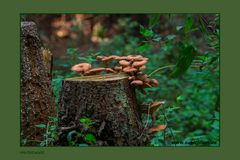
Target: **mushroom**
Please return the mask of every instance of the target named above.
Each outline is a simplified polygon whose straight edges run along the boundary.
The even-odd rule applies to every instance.
[[[86,76],[97,74],[105,70],[105,68],[96,68],[92,69],[84,73],[85,77]]]
[[[115,73],[117,72],[115,71],[111,68],[106,68],[104,69],[108,72]]]
[[[164,101],[160,101],[158,102],[153,102],[150,106],[150,113],[152,113],[156,111],[161,105],[165,103]]]
[[[97,56],[97,59],[101,60],[107,56]]]
[[[140,67],[147,63],[147,60],[143,60],[141,61],[137,61],[132,64],[133,67]]]
[[[132,76],[128,77],[128,80],[135,80],[137,78],[135,76]]]
[[[154,126],[149,129],[148,132],[148,133],[152,134],[157,132],[162,131],[166,129],[167,125],[162,124],[160,125]]]
[[[116,60],[128,60],[128,57],[124,56],[120,56],[116,57]]]
[[[139,79],[143,81],[148,83],[147,79],[150,79],[147,77],[149,76],[140,72],[138,72],[137,77],[137,79]]]
[[[75,65],[70,69],[73,71],[78,72],[82,72],[82,73],[87,71],[87,70],[91,69],[91,64],[85,63],[82,63]]]
[[[119,72],[120,71],[122,70],[122,66],[116,66],[115,65],[114,70]]]
[[[133,68],[129,66],[127,67],[126,67],[122,70],[127,73],[136,72],[138,70],[135,68]]]
[[[143,70],[146,69],[146,66],[144,65],[140,67],[139,70]]]
[[[154,84],[155,86],[159,85],[159,82],[155,79],[150,79],[150,84]]]
[[[120,65],[125,66],[129,66],[130,64],[131,63],[125,60],[120,60],[119,63]]]
[[[151,114],[153,115],[158,108],[163,104],[164,104],[164,101],[159,101],[161,102],[154,102],[151,104],[144,104],[140,105],[140,109],[142,113]]]
[[[143,85],[143,81],[139,80],[135,80],[131,82],[131,85],[135,86],[139,85]]]

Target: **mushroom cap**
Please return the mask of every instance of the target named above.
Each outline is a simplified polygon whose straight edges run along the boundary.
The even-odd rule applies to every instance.
[[[103,71],[107,69],[100,67],[102,68],[95,68],[88,71],[84,73],[85,76],[92,75]]]
[[[110,57],[105,57],[101,59],[103,62],[107,62],[113,60],[113,57],[109,56]]]
[[[116,57],[116,60],[128,60],[128,57],[124,56],[120,56]]]
[[[138,85],[143,85],[143,81],[139,80],[133,80],[131,83],[131,85],[137,86]]]
[[[143,70],[146,69],[146,66],[144,65],[140,67],[139,70]]]
[[[97,56],[97,59],[101,60],[107,56]]]
[[[106,68],[104,69],[108,72],[116,73],[116,71],[115,71],[111,68]]]
[[[91,69],[91,64],[87,63],[82,63],[72,66],[71,70],[77,72],[85,72],[90,69]]]
[[[149,133],[154,133],[165,130],[167,126],[168,125],[164,125],[163,124],[155,126],[154,126],[149,129],[148,132]]]
[[[155,79],[150,79],[149,83],[150,81],[150,84],[154,84],[155,86],[159,85],[159,82]]]
[[[141,74],[137,74],[137,79],[139,79],[143,81],[148,83],[148,79],[150,79],[147,77],[149,76],[143,73],[137,72]]]
[[[140,67],[147,63],[147,60],[141,60],[143,61],[139,61],[133,62],[132,66],[135,67]]]
[[[160,106],[166,102],[163,101],[157,101],[159,102],[154,102],[151,104],[151,108],[159,107]]]
[[[120,65],[125,66],[129,66],[130,64],[131,63],[125,60],[120,60],[119,63]]]
[[[115,65],[114,70],[119,71],[123,70],[122,69],[122,66],[116,66]]]
[[[134,76],[130,76],[129,75],[128,80],[135,80],[136,77]]]
[[[135,68],[133,68],[129,66],[127,68],[126,66],[123,70],[123,72],[129,73],[132,72],[136,72],[138,70]]]

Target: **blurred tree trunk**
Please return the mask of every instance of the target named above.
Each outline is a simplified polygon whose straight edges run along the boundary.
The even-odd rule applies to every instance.
[[[69,132],[74,130],[85,134],[90,133],[96,137],[97,141],[95,145],[100,146],[137,146],[146,144],[146,138],[142,137],[143,127],[137,105],[134,88],[130,86],[127,75],[107,75],[103,76],[99,75],[100,76],[92,76],[68,79],[63,81],[60,96],[59,121],[59,126],[61,130],[60,145],[68,145],[67,136]],[[78,120],[84,117],[90,118],[93,122],[97,122],[93,126],[86,130],[84,129],[83,124]],[[79,140],[78,143],[85,143],[84,140]]]
[[[21,88],[21,140],[27,140],[25,145],[35,145],[40,143],[33,142],[33,140],[41,141],[44,136],[43,135],[46,131],[43,129],[36,128],[36,124],[47,124],[49,120],[48,116],[55,116],[55,107],[53,94],[51,86],[51,82],[48,71],[47,67],[44,62],[42,51],[42,47],[41,42],[37,34],[37,28],[34,22],[22,22],[21,25],[21,84],[20,82]]]

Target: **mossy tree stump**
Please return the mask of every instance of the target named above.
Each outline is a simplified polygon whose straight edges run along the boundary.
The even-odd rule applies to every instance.
[[[36,24],[32,22],[21,22],[21,84],[20,82],[21,88],[21,140],[27,140],[27,145],[35,145],[40,143],[35,141],[42,141],[43,135],[46,131],[43,129],[36,128],[36,124],[47,124],[49,120],[48,116],[55,116],[55,110],[54,99],[51,84],[51,80],[48,74],[48,71],[43,59],[42,50],[42,44],[38,36]]]
[[[60,141],[61,145],[67,145],[67,134],[73,130],[82,131],[79,119],[83,117],[89,117],[93,122],[97,122],[93,126],[86,131],[86,133],[92,133],[96,137],[97,141],[96,145],[100,146],[104,145],[109,146],[132,146],[145,145],[146,139],[142,137],[143,130],[143,126],[140,118],[140,114],[137,105],[135,94],[135,90],[129,83],[128,77],[126,75],[116,74],[109,74],[105,75],[88,76],[68,79],[63,81],[60,94],[59,125],[61,132]]]

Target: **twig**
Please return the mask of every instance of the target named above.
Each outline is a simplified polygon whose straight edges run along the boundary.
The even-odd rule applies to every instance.
[[[164,69],[171,68],[175,67],[175,65],[167,65],[169,66],[164,66],[157,69],[150,73],[149,76],[150,77],[157,72]]]
[[[148,125],[150,116],[150,104],[148,104],[148,112],[147,121],[140,136],[137,138],[140,139],[141,138],[144,132]]]

